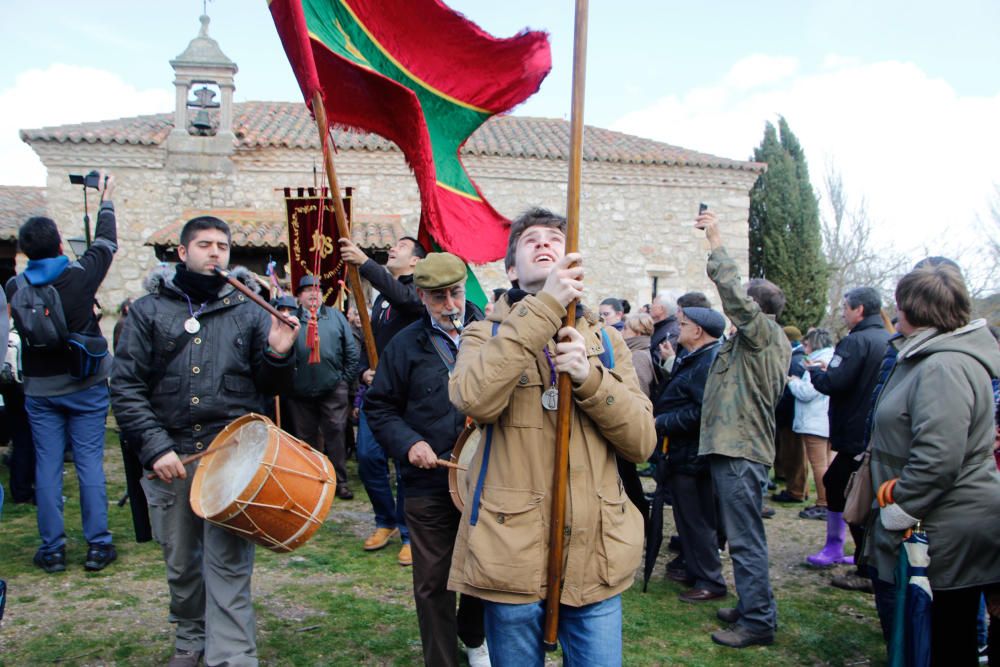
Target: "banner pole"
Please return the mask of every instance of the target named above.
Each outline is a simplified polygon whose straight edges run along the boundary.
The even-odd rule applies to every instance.
[[[324,160],[324,168],[331,191],[338,233],[341,238],[350,238],[350,232],[347,224],[346,215],[338,186],[329,138],[329,127],[321,92],[317,90],[312,96],[312,108],[320,134]],[[370,368],[375,369],[379,363],[369,315],[358,269],[355,265],[345,261],[347,277],[362,325],[362,330]]]

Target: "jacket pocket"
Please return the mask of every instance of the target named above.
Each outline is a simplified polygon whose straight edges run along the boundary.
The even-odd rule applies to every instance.
[[[501,419],[501,425],[524,428],[534,428],[541,429],[543,425],[542,393],[546,389],[536,368],[530,367],[521,374],[515,387],[506,413]]]
[[[153,394],[156,395],[168,394],[172,395],[178,393],[180,389],[181,380],[179,376],[165,376],[153,389]]]
[[[246,395],[256,393],[256,389],[253,381],[246,377],[238,375],[226,374],[223,378],[223,385],[226,391],[236,394]]]
[[[618,487],[610,493],[599,492],[599,497],[601,508],[601,534],[597,544],[598,568],[601,581],[608,586],[614,587],[634,576],[640,562],[642,553],[643,525],[641,514],[629,501],[627,497]]]
[[[541,509],[542,494],[527,490],[490,487],[485,487],[480,505],[477,525],[468,527],[468,552],[465,560],[464,575],[466,582],[473,587],[489,590],[529,594],[538,594],[541,590],[543,564],[543,542],[545,530]]]
[[[176,501],[176,492],[172,485],[182,484],[182,480],[177,480],[171,485],[157,479],[148,479],[143,476],[140,482],[146,497],[149,508],[151,530],[154,540],[162,546],[168,546],[173,540],[171,514],[171,510]]]

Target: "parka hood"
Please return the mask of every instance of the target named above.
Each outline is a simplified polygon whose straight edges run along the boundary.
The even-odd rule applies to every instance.
[[[1000,377],[1000,351],[996,341],[988,329],[986,320],[978,319],[961,328],[943,333],[932,330],[919,334],[911,341],[904,341],[900,351],[904,359],[909,359],[941,352],[960,352],[976,358],[988,371],[991,377]]]

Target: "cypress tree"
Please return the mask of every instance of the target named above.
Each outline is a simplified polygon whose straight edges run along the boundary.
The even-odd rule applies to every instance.
[[[821,231],[816,197],[809,180],[807,163],[801,145],[782,116],[777,129],[768,121],[762,142],[754,151],[753,160],[768,164],[767,171],[759,177],[750,194],[749,232],[750,246],[750,277],[769,279],[784,290],[788,302],[780,321],[800,327],[803,331],[820,323],[825,311],[827,287],[827,265],[822,253]]]

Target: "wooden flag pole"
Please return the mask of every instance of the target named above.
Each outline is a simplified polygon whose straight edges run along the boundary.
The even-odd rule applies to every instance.
[[[312,96],[312,108],[321,137],[324,160],[324,166],[334,205],[334,212],[340,238],[350,238],[350,232],[347,223],[346,216],[337,181],[329,138],[329,128],[321,92],[317,90]],[[362,330],[370,369],[376,369],[378,362],[378,358],[370,320],[358,269],[353,263],[345,262],[348,281],[351,288],[362,326]]]
[[[557,646],[558,623],[563,571],[565,518],[568,474],[568,449],[573,405],[571,377],[564,372],[558,375],[558,406],[550,524],[546,609],[543,636],[546,651],[554,651]],[[572,99],[567,207],[567,227],[565,249],[566,254],[578,252],[579,244],[579,217],[582,162],[583,119],[585,82],[588,0],[576,0],[573,67]],[[563,327],[575,327],[577,300],[568,305]]]

